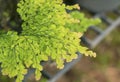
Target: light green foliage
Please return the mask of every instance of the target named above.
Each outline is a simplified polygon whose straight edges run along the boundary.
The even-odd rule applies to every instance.
[[[101,22],[100,19],[96,18],[95,19],[91,19],[85,18],[84,13],[76,11],[72,12],[70,14],[73,18],[78,19],[79,19],[79,21],[74,23],[68,24],[66,24],[66,27],[70,28],[72,31],[81,32],[82,32],[82,33],[86,31],[89,26],[95,25],[100,23]]]
[[[20,15],[22,20],[23,20],[22,26],[23,30],[22,30],[21,34],[18,35],[17,33],[12,31],[8,31],[7,33],[0,32],[0,42],[1,40],[0,47],[0,59],[2,71],[3,75],[8,75],[9,77],[13,77],[17,76],[16,82],[20,82],[24,79],[24,75],[27,73],[27,69],[30,68],[35,68],[36,70],[35,72],[36,80],[40,80],[41,72],[43,69],[42,65],[39,63],[42,61],[47,61],[48,57],[55,61],[57,65],[57,69],[58,68],[62,69],[64,66],[64,61],[69,62],[73,59],[77,58],[77,56],[76,52],[78,51],[87,56],[89,55],[95,57],[96,55],[94,52],[90,51],[85,47],[80,46],[80,39],[79,39],[87,28],[94,20],[92,19],[90,24],[86,23],[89,21],[82,15],[84,14],[79,14],[76,12],[78,16],[77,18],[74,14],[75,13],[67,14],[65,9],[71,9],[79,7],[77,6],[71,6],[73,7],[65,6],[66,5],[62,3],[62,0],[20,0],[17,11]],[[74,28],[74,24],[79,24],[80,26],[80,32],[73,32],[72,28]]]

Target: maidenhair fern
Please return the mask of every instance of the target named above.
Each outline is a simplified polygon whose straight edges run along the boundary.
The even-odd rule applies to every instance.
[[[57,69],[58,68],[62,69],[64,66],[64,61],[69,62],[73,59],[77,58],[77,56],[76,52],[78,51],[87,56],[89,55],[95,57],[96,55],[94,52],[90,51],[86,47],[82,47],[80,44],[80,38],[89,25],[95,24],[99,22],[97,20],[89,19],[85,18],[81,13],[76,12],[70,13],[71,14],[66,13],[66,9],[70,9],[77,8],[79,7],[77,5],[70,7],[72,6],[67,6],[61,2],[63,1],[61,0],[21,0],[18,4],[18,8],[17,10],[20,15],[22,20],[23,20],[22,26],[21,26],[23,30],[20,34],[16,34],[18,33],[13,31],[4,32],[0,31],[0,61],[3,75],[7,75],[10,77],[17,77],[15,82],[20,82],[24,79],[24,75],[27,73],[27,69],[30,68],[35,68],[35,74],[36,80],[39,80],[41,76],[41,72],[43,69],[42,65],[39,63],[42,61],[47,61],[48,57],[55,61],[57,65]],[[78,30],[79,28],[79,32],[75,32]]]

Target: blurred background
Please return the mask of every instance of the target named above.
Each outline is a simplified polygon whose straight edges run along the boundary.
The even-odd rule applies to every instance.
[[[99,42],[101,43],[97,44],[94,48],[91,49],[97,53],[97,57],[95,58],[85,57],[83,56],[79,62],[74,65],[71,69],[59,78],[56,82],[120,82],[120,24],[118,25],[113,25],[116,26],[114,30],[113,28],[112,31]],[[79,4],[81,8],[80,12],[84,12],[86,17],[91,18],[95,17],[93,16],[104,14],[111,19],[112,19],[112,23],[109,24],[105,22],[105,20],[101,21],[103,22],[96,27],[100,27],[100,29],[104,30],[111,25],[119,18],[120,18],[120,0],[94,0],[96,1],[90,0],[64,0],[64,3],[68,5],[76,4],[77,3]],[[21,26],[22,21],[19,16],[17,12],[16,13],[17,3],[20,1],[18,0],[0,0],[0,29],[9,30],[11,29],[16,31],[21,32],[22,29]],[[10,78],[6,76],[2,76],[1,71],[0,73],[0,82],[14,82],[14,78]],[[47,79],[43,77],[41,80],[37,81],[35,81],[34,77],[35,76],[31,75],[28,80],[27,82],[43,82],[47,82]],[[92,38],[97,36],[96,35],[92,30],[91,32],[89,28],[88,30],[85,34],[88,38]],[[50,71],[53,72],[55,71],[51,67]],[[86,45],[89,47],[91,46]],[[106,4],[107,2],[107,6]],[[117,13],[119,14],[116,14]]]

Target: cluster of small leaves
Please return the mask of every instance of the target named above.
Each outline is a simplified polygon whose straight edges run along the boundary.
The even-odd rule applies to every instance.
[[[96,55],[94,52],[90,51],[86,47],[82,47],[80,44],[80,39],[78,39],[82,36],[83,32],[83,31],[78,32],[74,32],[71,28],[70,26],[75,24],[78,23],[83,27],[78,29],[86,30],[88,25],[86,27],[86,21],[82,22],[78,22],[84,20],[86,20],[87,19],[77,13],[77,15],[81,16],[80,19],[76,19],[78,18],[73,15],[75,14],[69,15],[71,14],[66,13],[66,9],[70,9],[77,8],[79,7],[77,5],[70,7],[72,6],[67,6],[61,2],[63,1],[61,0],[20,0],[17,11],[20,15],[22,20],[23,20],[22,26],[23,30],[22,30],[21,34],[17,34],[17,32],[9,31],[6,33],[0,32],[0,42],[1,40],[0,47],[0,61],[3,75],[7,75],[10,77],[17,77],[15,82],[20,82],[24,79],[24,75],[27,73],[27,69],[30,68],[36,68],[35,72],[36,80],[40,80],[41,72],[43,69],[42,65],[39,63],[42,61],[47,61],[49,57],[50,58],[56,62],[58,68],[62,69],[64,66],[64,61],[69,62],[73,59],[77,58],[77,56],[76,52],[79,51],[87,56],[89,55],[95,57]]]
[[[92,19],[94,18],[90,19],[86,18],[84,14],[84,13],[77,11],[73,11],[75,12],[70,12],[70,15],[74,18],[79,20],[79,21],[74,23],[66,24],[66,28],[67,27],[73,31],[80,32],[84,33],[87,29],[89,26],[96,25],[100,23],[101,22],[99,18],[96,18]]]

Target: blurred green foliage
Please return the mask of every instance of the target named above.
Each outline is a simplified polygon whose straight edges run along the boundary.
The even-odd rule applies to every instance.
[[[21,26],[20,28],[21,22],[21,20],[17,12],[16,13],[17,5],[17,4],[19,0],[0,0],[0,29],[9,30],[10,29],[15,30],[19,32],[21,31]]]
[[[110,43],[111,45],[111,49],[110,48],[108,45],[107,47],[105,48],[109,50],[104,51],[100,50],[105,46],[99,46],[101,47],[97,49],[99,50],[96,50],[98,54],[97,58],[93,60],[96,60],[95,63],[100,66],[99,67],[103,68],[101,67],[106,67],[112,63],[113,64],[119,67],[120,67],[120,62],[119,58],[120,50],[119,51],[120,47],[120,41],[119,34],[120,30],[118,29],[119,30],[115,30],[111,35],[106,38],[104,43],[108,43],[106,44]],[[16,1],[18,0],[0,0],[0,5],[1,3],[0,8],[3,10],[0,10],[0,12],[3,12],[1,13],[0,14],[0,23],[2,28],[6,29],[6,30],[10,28],[11,29],[15,29],[15,30],[17,29],[13,27],[17,27],[19,28],[21,21],[21,20],[16,12],[15,9],[16,11]],[[6,76],[4,76],[0,75],[0,82],[13,82],[14,79],[10,79]],[[47,79],[44,79],[40,80],[40,82],[42,81],[43,82],[47,81],[45,80]],[[8,23],[10,20],[10,24],[11,26],[8,25]],[[112,53],[117,53],[115,54],[114,54],[114,56],[111,52],[114,52]],[[8,4],[10,5],[6,5],[6,3]],[[14,6],[12,5],[10,4],[14,4]],[[16,19],[20,19],[20,20],[18,20]],[[113,50],[115,49],[116,51]],[[112,60],[114,59],[115,61]],[[110,51],[110,50],[112,51],[110,52]]]
[[[0,48],[0,61],[3,75],[7,75],[11,78],[16,76],[16,82],[21,82],[24,78],[24,76],[27,72],[28,68],[35,68],[35,76],[36,80],[39,80],[41,76],[41,71],[43,70],[43,66],[39,63],[42,61],[48,61],[49,58],[55,61],[57,65],[57,68],[62,69],[64,66],[64,62],[69,62],[78,57],[76,56],[78,56],[76,52],[78,51],[86,56],[89,56],[96,57],[96,54],[88,49],[87,47],[83,47],[80,43],[81,40],[79,39],[86,30],[87,29],[89,25],[99,23],[99,21],[94,19],[92,20],[85,18],[83,14],[79,15],[80,12],[76,12],[71,14],[71,15],[66,12],[66,9],[70,10],[79,8],[79,6],[77,5],[71,6],[67,6],[61,1],[63,0],[52,0],[52,2],[49,0],[21,0],[18,4],[17,12],[18,12],[22,20],[22,26],[21,24],[22,29],[21,33],[14,31],[15,29],[10,28],[10,30],[8,29],[7,25],[8,23],[14,26],[18,24],[16,23],[11,20],[15,13],[16,7],[16,3],[12,3],[15,5],[13,11],[8,9],[9,10],[8,12],[4,11],[3,10],[3,15],[9,18],[7,21],[3,21],[7,24],[1,26],[3,27],[7,27],[7,28],[3,28],[8,31],[6,32],[0,32],[0,41],[1,39]],[[78,25],[80,25],[79,32],[75,32],[78,30],[74,30],[69,27],[75,28],[73,24],[77,25],[76,29]],[[10,9],[14,7],[10,5]],[[77,18],[76,15],[78,15],[79,16]]]

